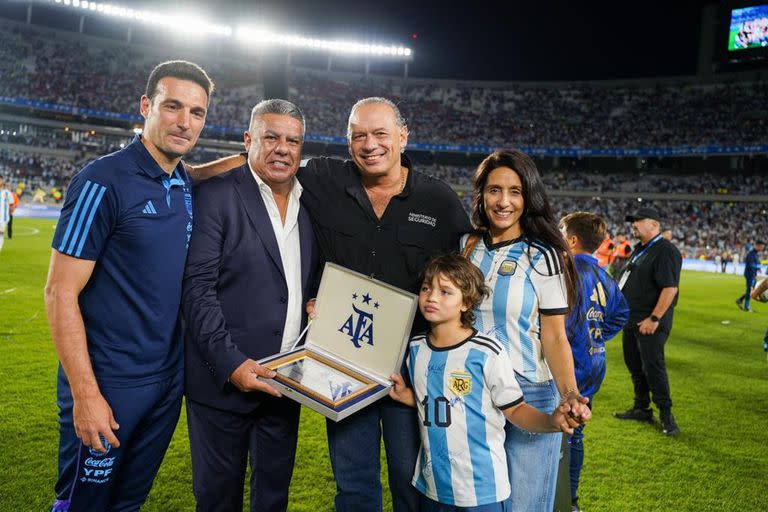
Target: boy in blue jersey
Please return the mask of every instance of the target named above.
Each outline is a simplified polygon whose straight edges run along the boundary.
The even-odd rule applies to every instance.
[[[515,378],[511,361],[497,340],[480,334],[472,328],[475,308],[487,292],[481,272],[464,258],[457,255],[443,255],[432,259],[427,265],[419,295],[419,308],[430,325],[429,332],[411,338],[407,358],[408,375],[413,388],[407,387],[399,374],[391,375],[394,385],[390,393],[391,398],[418,409],[421,445],[412,483],[421,494],[420,505],[423,511],[461,511],[486,512],[506,510],[510,487],[504,447],[504,419],[533,432],[571,432],[577,422],[568,417],[569,405],[563,404],[549,416],[524,403],[522,393]]]
[[[760,254],[765,248],[765,243],[762,241],[757,241],[753,247],[746,246],[748,251],[745,260],[744,275],[746,283],[746,292],[736,300],[737,306],[744,311],[752,312],[750,301],[750,297],[751,291],[755,286],[757,275],[760,271]]]
[[[53,239],[51,260],[45,291],[45,304],[53,341],[60,361],[57,390],[59,413],[59,463],[53,511],[137,511],[146,498],[176,426],[181,406],[183,381],[181,332],[179,318],[182,278],[192,226],[192,176],[185,171],[180,159],[194,147],[204,125],[213,83],[201,67],[186,61],[172,61],[159,64],[149,76],[145,93],[140,99],[140,111],[145,120],[143,134],[122,150],[91,162],[72,178]]]
[[[576,379],[580,393],[589,399],[589,408],[593,403],[593,398],[599,389],[605,376],[606,364],[604,343],[615,336],[629,319],[629,309],[625,299],[613,278],[600,266],[593,254],[604,240],[606,226],[604,219],[597,215],[585,212],[576,212],[563,217],[560,222],[560,228],[574,256],[574,263],[580,282],[578,307],[572,309],[566,321],[566,330],[573,354]],[[583,448],[583,424],[575,428],[570,440],[570,472],[572,507],[574,511],[579,510],[577,493],[584,455]]]

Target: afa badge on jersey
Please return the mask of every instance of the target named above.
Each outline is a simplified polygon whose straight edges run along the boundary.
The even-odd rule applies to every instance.
[[[514,275],[517,268],[517,261],[513,260],[504,260],[499,267],[498,274],[505,276],[510,275]]]
[[[450,390],[456,395],[460,397],[467,395],[471,392],[472,384],[471,373],[464,371],[455,370],[450,373],[449,384]]]

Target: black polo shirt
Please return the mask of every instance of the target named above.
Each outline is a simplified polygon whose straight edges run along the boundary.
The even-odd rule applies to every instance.
[[[679,287],[680,274],[682,263],[681,254],[675,246],[665,239],[661,238],[647,249],[640,257],[633,261],[631,272],[622,290],[630,309],[630,316],[627,326],[631,327],[651,315],[652,311],[656,305],[662,289],[670,287]],[[677,302],[678,292],[669,308],[660,320],[660,329],[668,332],[672,325],[672,312]],[[642,244],[637,244],[632,254],[638,254],[643,248]]]
[[[468,217],[454,191],[442,181],[414,170],[409,159],[403,154],[401,163],[410,169],[403,191],[391,199],[381,219],[377,218],[361,182],[359,171],[354,162],[323,157],[310,159],[301,166],[297,176],[303,188],[301,200],[313,219],[317,239],[325,259],[414,293],[418,292],[421,274],[427,260],[438,253],[457,251],[460,236],[471,229]]]

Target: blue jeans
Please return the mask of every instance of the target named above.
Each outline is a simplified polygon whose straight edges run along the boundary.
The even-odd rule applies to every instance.
[[[380,441],[383,433],[388,469],[388,474],[393,510],[406,512],[418,510],[419,494],[411,484],[419,448],[418,427],[416,409],[395,403],[386,397],[379,401],[338,422],[327,421],[327,429],[330,457],[337,487],[335,507],[338,512],[360,512],[367,511],[380,512],[382,508],[382,488],[380,478]]]
[[[534,434],[508,423],[505,428],[506,434],[505,447],[512,491],[509,500],[509,509],[513,511],[540,512],[552,512],[554,503],[562,433]],[[537,383],[529,380],[516,372],[515,375],[522,390],[525,402],[543,412],[551,414],[559,403],[559,394],[553,380]]]
[[[421,512],[507,512],[511,510],[507,501],[500,502],[476,506],[467,507],[463,507],[452,505],[443,504],[435,501],[421,494],[419,503]]]

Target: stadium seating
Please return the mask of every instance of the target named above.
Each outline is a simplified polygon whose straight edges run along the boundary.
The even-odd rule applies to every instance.
[[[289,79],[290,99],[305,108],[308,134],[342,136],[351,102],[364,96],[384,96],[398,103],[410,126],[410,142],[542,147],[625,147],[768,144],[768,113],[765,106],[768,89],[766,81],[696,84],[686,81],[560,84],[455,82],[374,78],[356,75],[291,68]],[[713,196],[768,196],[768,181],[756,175],[736,173],[725,175],[665,175],[607,172],[603,169],[572,169],[565,163],[541,170],[559,215],[576,210],[591,210],[606,216],[613,232],[628,232],[623,216],[638,204],[631,194],[707,195],[707,200],[656,198],[651,202],[665,213],[676,242],[688,257],[708,257],[756,237],[765,214],[759,202],[720,200]],[[135,116],[148,72],[158,61],[175,58],[172,49],[141,49],[117,43],[94,45],[90,39],[33,27],[0,23],[0,97],[45,102],[70,108],[89,109]],[[0,130],[0,171],[14,186],[24,182],[28,191],[66,188],[69,178],[90,156],[120,149],[120,139],[103,137],[98,145],[48,127],[29,135]],[[259,71],[248,64],[203,55],[200,61],[218,84],[206,123],[240,131],[248,124],[250,107],[264,95]],[[469,210],[472,167],[433,164],[419,168],[455,186]],[[208,161],[231,152],[202,143],[187,159],[193,162]],[[625,197],[606,197],[605,193],[618,193]]]

